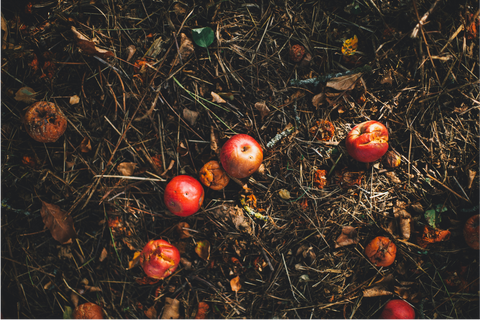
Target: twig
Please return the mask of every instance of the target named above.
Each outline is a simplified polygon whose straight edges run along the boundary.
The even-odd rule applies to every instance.
[[[423,16],[419,21],[415,27],[411,34],[411,38],[417,38],[418,36],[418,31],[419,31],[421,26],[425,23],[429,16],[432,12],[436,6],[438,4],[439,0],[436,0],[432,6],[430,8]],[[416,12],[416,1],[413,1],[414,6]]]
[[[343,76],[350,75],[358,73],[365,73],[373,71],[370,65],[364,65],[364,66],[356,68],[352,70],[348,70],[344,72],[337,73],[333,73],[313,78],[302,80],[293,79],[289,81],[291,85],[300,86],[312,85],[316,86],[321,82],[326,82],[331,79],[333,78],[337,78]]]

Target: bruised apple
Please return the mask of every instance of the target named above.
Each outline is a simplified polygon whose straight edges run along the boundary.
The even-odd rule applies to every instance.
[[[476,250],[479,250],[480,246],[479,247],[480,235],[480,224],[479,226],[480,213],[469,218],[466,222],[463,230],[463,234],[467,245]]]
[[[388,130],[384,125],[377,121],[371,120],[359,124],[350,131],[346,138],[346,148],[349,155],[358,161],[366,163],[373,162],[381,158],[388,150]]]
[[[148,277],[156,279],[164,279],[173,273],[176,269],[180,261],[180,254],[177,248],[166,241],[161,239],[159,240],[152,240],[147,243],[140,254],[139,259],[140,264]]]
[[[396,246],[388,237],[378,236],[371,241],[365,248],[365,254],[372,263],[379,267],[387,267],[391,265],[394,261],[396,256],[396,252],[397,250]]]
[[[415,312],[413,308],[409,304],[403,300],[399,299],[391,299],[385,306],[380,316],[381,319],[415,319]]]
[[[204,190],[199,181],[192,177],[187,175],[180,175],[173,178],[167,185],[164,192],[164,201],[166,206],[169,211],[178,216],[184,217],[189,216],[197,212],[200,208],[204,199]]]
[[[229,139],[223,146],[220,153],[220,161],[225,171],[230,175],[239,179],[248,177],[256,171],[260,166],[263,160],[263,153],[262,148],[256,140],[250,136],[245,134],[237,134]]]

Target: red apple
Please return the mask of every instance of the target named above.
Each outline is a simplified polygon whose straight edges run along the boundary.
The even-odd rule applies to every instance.
[[[415,312],[413,308],[408,303],[403,300],[399,299],[391,299],[385,306],[380,316],[381,319],[415,319]]]
[[[220,161],[225,171],[230,175],[239,179],[248,177],[256,171],[260,166],[263,160],[263,153],[262,148],[256,140],[250,136],[245,134],[237,134],[229,139],[223,146],[220,153]]]
[[[388,150],[388,131],[384,125],[377,121],[371,120],[359,124],[352,129],[347,136],[346,141],[346,147],[347,151],[355,160],[366,163],[373,162],[381,158]]]
[[[197,212],[200,208],[204,199],[204,190],[199,181],[192,177],[187,175],[180,175],[173,178],[167,185],[164,192],[164,201],[166,206],[169,211],[178,216],[184,217],[189,216]]]
[[[139,258],[140,264],[148,277],[156,279],[164,279],[173,273],[176,269],[180,261],[180,254],[177,248],[164,240],[151,240],[146,244],[141,253]]]

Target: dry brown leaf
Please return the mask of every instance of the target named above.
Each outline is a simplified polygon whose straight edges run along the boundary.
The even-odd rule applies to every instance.
[[[128,56],[126,60],[126,61],[130,61],[135,53],[136,51],[136,49],[134,45],[131,45],[127,47],[128,55]]]
[[[85,290],[89,292],[102,292],[102,289],[101,288],[97,286],[93,286],[85,285]]]
[[[70,105],[74,105],[79,103],[80,99],[78,95],[74,95],[69,98],[69,103]]]
[[[255,103],[255,108],[260,112],[261,120],[263,121],[266,116],[270,113],[270,110],[264,101],[260,102]]]
[[[470,189],[471,189],[472,186],[475,179],[475,177],[477,173],[476,171],[472,170],[469,169],[468,172],[468,184],[467,188]]]
[[[32,88],[28,87],[21,87],[16,93],[14,99],[17,101],[19,101],[27,103],[32,103],[36,101],[36,96],[37,94]]]
[[[74,26],[72,26],[71,29],[75,36],[77,45],[81,49],[83,53],[93,56],[97,56],[103,59],[105,59],[109,57],[113,57],[115,55],[111,51],[99,48],[95,45],[95,43],[79,32],[78,32]]]
[[[392,183],[399,184],[403,183],[402,182],[396,175],[395,172],[391,171],[387,171],[386,173],[385,171],[385,174],[389,179]]]
[[[117,170],[121,175],[125,176],[129,176],[133,175],[134,172],[136,167],[136,163],[130,162],[122,162],[117,166]]]
[[[394,294],[391,291],[385,290],[381,288],[377,287],[372,287],[374,288],[368,288],[363,290],[363,296],[366,297],[376,297],[381,296],[390,295]]]
[[[194,45],[192,41],[183,33],[181,33],[180,36],[181,37],[180,42],[180,46],[179,51],[174,60],[172,63],[172,66],[176,66],[181,61],[184,63],[188,58],[194,51]]]
[[[335,78],[332,79],[326,83],[326,86],[334,89],[340,91],[350,90],[354,89],[355,84],[358,78],[362,76],[362,73],[355,73],[357,74],[348,75]]]
[[[279,193],[279,195],[282,199],[287,200],[291,198],[290,193],[288,190],[284,189],[280,189],[278,193]]]
[[[108,255],[108,250],[107,252],[106,248],[103,248],[103,249],[99,258],[100,263],[101,262],[105,260]]]
[[[312,99],[312,103],[314,107],[318,108],[320,106],[324,104],[325,100],[325,94],[323,93],[322,93],[315,95]]]
[[[210,147],[213,152],[217,154],[218,152],[219,154],[220,150],[218,146],[218,138],[215,133],[213,126],[211,126],[210,137]]]
[[[403,210],[398,210],[394,215],[397,220],[400,229],[400,233],[403,239],[407,240],[410,238],[412,229],[412,218],[410,214],[406,211],[402,209]]]
[[[183,239],[191,237],[191,235],[188,230],[184,229],[185,228],[190,228],[190,226],[188,223],[184,222],[180,222],[175,226],[175,230],[179,235],[180,239]]]
[[[198,241],[196,247],[195,246],[195,251],[199,257],[206,261],[209,259],[210,255],[210,242],[207,240],[201,240],[203,241]]]
[[[76,237],[77,235],[76,231],[75,231],[73,219],[71,215],[67,215],[67,212],[63,211],[59,206],[42,201],[42,207],[40,211],[42,218],[45,227],[49,229],[54,239],[63,244],[67,244],[72,242],[72,238]]]
[[[364,289],[363,292],[364,297],[375,297],[380,296],[389,295],[393,294],[390,288],[392,287],[395,280],[394,274],[390,273],[383,277],[379,281],[375,282],[372,286],[369,287]]]
[[[190,110],[191,109],[185,108],[183,110],[183,116],[188,123],[189,124],[192,126],[194,125],[199,115],[199,112]]]
[[[197,313],[196,314],[195,319],[206,319],[207,314],[209,309],[209,305],[205,302],[199,302],[198,307]]]
[[[235,292],[238,292],[241,288],[242,287],[240,283],[240,278],[241,277],[237,276],[236,277],[230,280],[231,290]]]
[[[359,242],[357,233],[356,228],[355,228],[351,226],[345,226],[342,228],[342,232],[335,242],[335,248],[337,248],[349,245],[358,243]]]
[[[226,103],[226,101],[216,93],[212,91],[211,93],[212,99],[213,102],[218,103]]]
[[[161,319],[178,319],[180,315],[179,312],[180,301],[179,300],[166,297],[165,300],[165,304]]]
[[[9,34],[8,33],[8,25],[6,20],[4,18],[2,13],[1,18],[1,30],[4,32],[2,38],[2,50],[7,48],[7,39]]]
[[[82,141],[80,145],[80,151],[83,153],[88,153],[92,150],[91,141],[88,137],[85,137]]]
[[[145,316],[150,319],[157,319],[158,315],[158,313],[155,307],[155,305],[152,306],[144,311]]]

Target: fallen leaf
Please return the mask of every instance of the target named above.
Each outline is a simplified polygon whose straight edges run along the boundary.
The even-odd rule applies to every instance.
[[[175,226],[175,230],[179,235],[180,239],[183,239],[191,237],[191,235],[188,230],[184,229],[185,228],[190,228],[190,226],[188,223],[184,222],[180,222]]]
[[[187,270],[191,270],[192,268],[192,263],[190,261],[183,257],[181,257],[180,262],[186,271]]]
[[[80,99],[78,95],[74,95],[69,98],[69,103],[70,105],[74,105],[79,103]]]
[[[152,306],[144,311],[145,316],[150,319],[157,319],[158,315],[158,313],[155,307],[155,305]]]
[[[198,307],[197,313],[196,314],[195,319],[206,319],[207,314],[209,310],[209,305],[205,302],[199,302]]]
[[[95,43],[79,32],[78,32],[74,26],[72,26],[71,29],[75,36],[77,45],[81,49],[83,53],[93,56],[97,56],[103,59],[105,59],[109,57],[113,57],[115,55],[111,51],[99,48],[95,45]]]
[[[260,102],[255,103],[255,108],[260,112],[261,120],[262,121],[264,120],[265,116],[266,116],[270,113],[270,109],[269,109],[264,101]]]
[[[216,93],[212,91],[211,93],[212,99],[213,102],[218,103],[226,103],[226,101]]]
[[[344,226],[341,233],[335,242],[335,248],[343,247],[349,245],[358,243],[359,241],[357,232],[355,227],[350,226]]]
[[[326,98],[324,93],[322,93],[315,95],[312,99],[312,103],[314,107],[318,108],[319,106],[324,104]]]
[[[356,74],[341,76],[342,77],[333,78],[329,81],[326,84],[326,86],[334,89],[340,91],[352,90],[358,78],[362,76],[362,73],[356,73]]]
[[[290,193],[289,191],[285,189],[281,189],[280,191],[279,189],[279,195],[282,199],[287,200],[291,198]]]
[[[345,40],[341,49],[342,54],[346,56],[352,55],[355,54],[356,51],[358,46],[358,39],[356,35],[353,36],[355,37]]]
[[[100,263],[101,262],[105,260],[108,255],[108,250],[107,252],[106,248],[103,248],[103,249],[99,258]]]
[[[1,30],[3,31],[2,40],[2,49],[6,49],[7,47],[7,39],[9,34],[8,33],[8,25],[6,20],[4,18],[2,13],[1,18]]]
[[[411,215],[407,211],[402,209],[397,211],[399,212],[395,212],[394,215],[400,228],[400,233],[403,239],[407,240],[410,238],[412,229],[412,219]]]
[[[93,286],[85,285],[85,290],[89,292],[102,292],[102,289],[101,288],[97,286]]]
[[[130,162],[122,162],[117,166],[117,170],[121,175],[125,176],[129,176],[133,175],[134,172],[136,167],[136,163]]]
[[[165,300],[165,304],[161,319],[177,319],[180,317],[179,310],[180,302],[179,300],[166,297]]]
[[[383,277],[378,281],[376,282],[371,286],[364,289],[363,290],[363,296],[366,297],[375,297],[380,296],[389,295],[393,294],[391,290],[391,286],[392,287],[395,280],[394,274],[390,273]]]
[[[242,287],[240,283],[240,278],[241,277],[237,276],[236,277],[230,280],[231,290],[235,292],[238,292],[241,288]]]
[[[181,37],[179,51],[176,56],[172,63],[172,66],[176,66],[181,61],[185,62],[188,58],[194,51],[194,45],[192,41],[183,33],[181,33],[180,36]]]
[[[220,151],[219,146],[218,148],[219,143],[218,138],[215,133],[213,126],[211,126],[210,137],[210,149],[215,153],[219,153]]]
[[[210,255],[210,242],[207,240],[201,240],[203,241],[198,241],[196,247],[195,246],[195,251],[199,257],[206,261],[209,259]]]
[[[16,93],[14,99],[17,101],[19,101],[27,103],[32,103],[36,101],[36,97],[35,97],[37,94],[32,88],[28,87],[21,87]]]
[[[63,211],[59,206],[42,201],[42,207],[40,211],[42,218],[45,227],[49,229],[54,239],[63,244],[67,244],[72,242],[72,238],[77,236],[74,226],[73,219],[71,215],[67,215],[67,212]]]
[[[188,123],[189,124],[192,126],[194,125],[199,115],[199,112],[191,110],[187,108],[184,108],[183,111],[183,116]]]
[[[130,61],[135,53],[136,51],[136,49],[134,45],[131,45],[127,47],[128,56],[126,60],[126,61]]]
[[[136,251],[138,252],[135,252],[132,260],[128,262],[129,266],[128,269],[132,269],[134,267],[139,263],[141,251]]]
[[[83,153],[88,153],[92,150],[91,141],[88,137],[85,137],[82,141],[80,145],[80,151]]]

